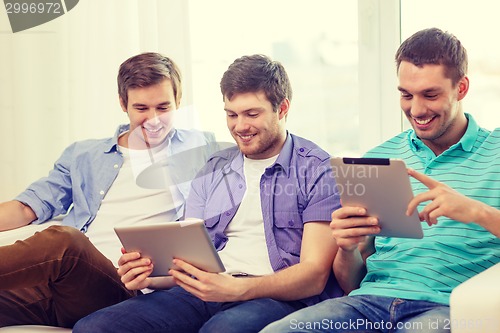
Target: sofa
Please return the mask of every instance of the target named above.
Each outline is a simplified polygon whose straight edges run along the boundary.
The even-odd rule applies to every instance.
[[[448,324],[452,333],[500,333],[500,286],[500,263],[499,263],[458,286],[453,290],[450,300],[450,320]],[[51,225],[60,223],[60,221],[54,221],[41,225],[31,225],[21,228],[4,232],[0,232],[0,246],[13,243],[15,240],[27,238],[35,232],[43,229]],[[32,333],[71,332],[71,329],[43,326],[25,325],[27,326],[16,326],[0,328],[0,333]]]
[[[450,298],[450,325],[452,333],[500,333],[500,264],[495,265],[456,287],[453,291]]]

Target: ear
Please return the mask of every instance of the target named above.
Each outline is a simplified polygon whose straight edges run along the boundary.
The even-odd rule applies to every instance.
[[[286,97],[281,103],[279,107],[278,114],[279,112],[279,120],[283,120],[282,119],[287,117],[290,106],[290,102]]]
[[[123,112],[127,113],[127,107],[124,102],[122,98],[120,96],[119,99],[120,105],[123,111]]]
[[[467,76],[465,76],[458,82],[457,87],[458,85],[458,99],[459,101],[463,99],[467,94],[469,87],[469,81]]]

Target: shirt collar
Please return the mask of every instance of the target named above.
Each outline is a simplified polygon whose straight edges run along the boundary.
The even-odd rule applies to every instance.
[[[292,154],[293,142],[291,138],[289,133],[287,131],[287,136],[284,145],[281,150],[275,162],[266,169],[276,168],[278,166],[282,168],[288,177],[289,168]],[[242,152],[239,149],[238,156],[231,161],[230,166],[231,169],[240,173],[242,172],[243,168],[244,161]]]
[[[474,119],[471,114],[466,113],[465,116],[467,117],[468,121],[468,126],[466,131],[459,142],[459,144],[461,144],[463,150],[468,152],[472,151],[473,148],[478,136],[479,131],[479,127],[475,120]]]
[[[118,139],[124,132],[129,131],[131,125],[127,124],[121,124],[123,125],[119,125],[114,135],[111,139],[111,141],[105,145],[105,150],[104,148],[105,153],[109,153],[114,152],[119,150],[117,149],[118,143]],[[184,142],[186,138],[185,137],[186,134],[184,134],[178,131],[174,128],[173,128],[169,134],[167,139],[170,139],[171,141],[175,139],[179,140],[180,142]]]
[[[479,130],[479,126],[471,115],[467,113],[465,113],[466,118],[468,119],[468,123],[466,131],[459,141],[451,147],[456,147],[460,146],[464,151],[470,152],[473,148],[476,141]],[[425,145],[416,135],[415,131],[412,128],[408,133],[408,137],[411,145],[414,149],[418,149]]]
[[[284,144],[279,154],[279,155],[274,164],[269,167],[270,168],[274,168],[278,166],[280,166],[285,173],[288,178],[288,176],[290,163],[291,163],[292,154],[293,146],[293,141],[290,135],[287,131],[287,136]]]

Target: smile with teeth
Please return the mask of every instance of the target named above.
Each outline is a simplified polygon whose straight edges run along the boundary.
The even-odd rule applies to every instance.
[[[427,124],[434,119],[434,117],[430,117],[432,118],[422,119],[413,118],[416,123],[420,125],[425,125]]]
[[[250,134],[246,135],[238,134],[238,138],[239,137],[243,140],[245,140],[243,141],[249,140],[257,134]]]
[[[163,127],[160,127],[156,129],[144,128],[147,132],[153,133],[157,133],[161,131]]]

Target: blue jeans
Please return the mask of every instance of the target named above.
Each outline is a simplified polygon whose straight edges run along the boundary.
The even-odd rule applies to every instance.
[[[361,296],[349,296],[327,300],[313,306],[302,309],[266,327],[261,333],[292,332],[357,332],[370,333],[374,332],[403,333],[417,332],[422,333],[450,333],[449,307],[445,305],[426,301],[418,301],[367,295]]]
[[[153,332],[225,332],[257,332],[268,324],[304,307],[304,304],[298,301],[292,302],[285,302],[266,298],[240,302],[219,303],[215,302],[204,302],[178,286],[168,290],[159,291],[135,297],[123,302],[98,311],[78,321],[73,329],[73,333],[134,332],[142,333]]]

